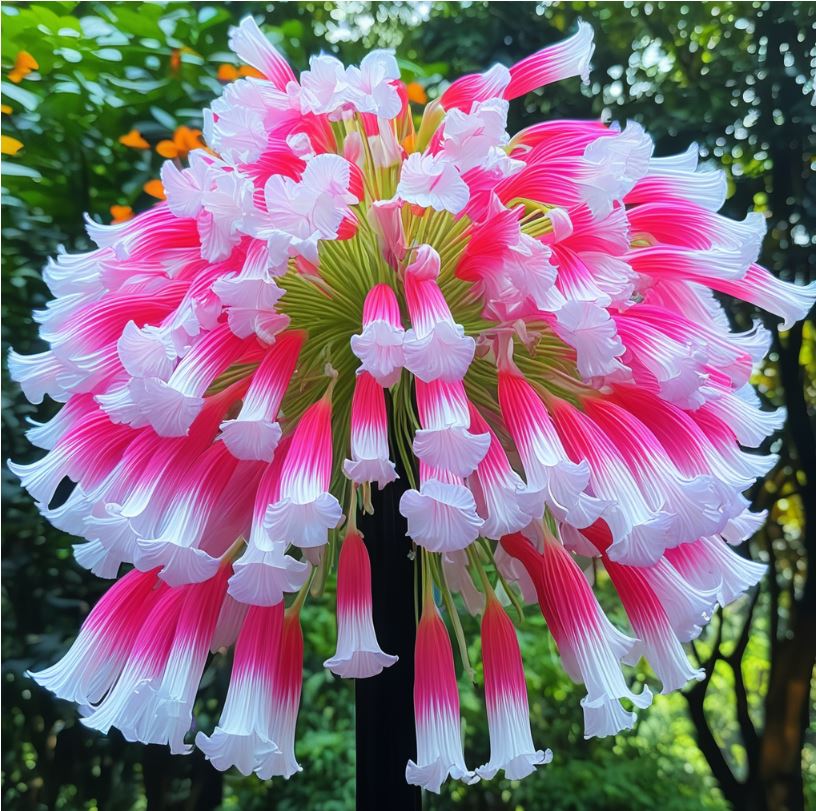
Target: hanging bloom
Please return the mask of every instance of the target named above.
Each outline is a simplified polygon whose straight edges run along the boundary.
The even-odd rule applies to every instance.
[[[286,594],[298,591],[307,580],[310,570],[309,564],[286,553],[291,545],[286,540],[271,540],[264,521],[272,504],[276,503],[280,492],[280,477],[291,437],[285,437],[273,460],[262,473],[255,493],[251,526],[246,549],[234,565],[235,573],[229,583],[229,594],[240,602],[252,605],[274,606],[281,602]]]
[[[329,491],[332,466],[332,446],[331,423],[332,411],[331,386],[326,394],[308,409],[298,422],[282,468],[277,501],[267,509],[264,525],[271,541],[287,541],[304,548],[320,547],[327,542],[327,531],[340,525],[342,511],[338,501]]]
[[[543,550],[539,553],[523,535],[517,534],[504,537],[501,542],[505,550],[523,564],[534,584],[542,613],[558,645],[563,665],[573,680],[584,683],[588,692],[582,702],[586,738],[611,735],[634,726],[636,715],[622,707],[619,700],[627,699],[640,709],[650,706],[652,697],[648,688],[637,694],[630,689],[624,680],[620,662],[635,645],[636,640],[625,636],[612,625],[602,612],[581,570],[557,540],[545,536]]]
[[[183,741],[192,726],[192,709],[223,601],[229,567],[227,563],[208,582],[168,590],[148,616],[118,682],[102,702],[82,721],[87,726],[105,731],[109,725],[117,726],[128,740],[169,745],[172,752],[177,754],[190,753],[193,747]]]
[[[487,452],[475,471],[470,485],[477,497],[484,523],[481,531],[484,536],[496,540],[503,536],[526,528],[542,511],[544,496],[542,490],[527,486],[520,476],[513,470],[501,442],[477,409],[470,405],[470,428],[488,434],[490,441]]]
[[[415,124],[411,105],[427,102],[417,83],[403,84],[394,53],[375,50],[353,67],[321,54],[298,76],[249,16],[228,35],[240,69],[220,70],[224,92],[204,111],[202,132],[181,128],[156,148],[169,159],[144,189],[158,201],[141,213],[114,206],[112,224],[85,221],[94,250],[49,261],[42,275],[54,298],[32,316],[46,349],[30,356],[9,352],[8,371],[33,403],[54,400],[63,408],[26,431],[41,458],[8,465],[52,525],[77,537],[76,561],[103,578],[119,578],[89,615],[67,655],[32,678],[82,707],[87,726],[184,751],[208,651],[236,650],[219,724],[194,742],[217,768],[287,778],[301,769],[293,751],[304,658],[300,613],[313,571],[327,578],[338,560],[338,651],[325,665],[345,678],[373,676],[396,660],[379,648],[373,626],[371,568],[355,523],[356,504],[372,511],[371,482],[387,488],[399,473],[409,482],[398,503],[426,583],[416,650],[417,757],[405,770],[408,781],[437,792],[448,775],[467,782],[499,772],[519,780],[551,756],[533,747],[520,651],[508,617],[492,596],[492,577],[527,602],[538,602],[568,674],[588,689],[582,702],[587,738],[630,728],[652,692],[631,687],[624,668],[645,656],[666,692],[700,676],[682,649],[708,622],[716,604],[726,605],[758,582],[764,568],[731,550],[762,527],[766,513],[753,512],[745,492],[778,461],[762,450],[785,417],[762,406],[750,380],[771,346],[763,324],[734,332],[721,297],[739,298],[778,317],[784,330],[806,317],[816,298],[816,282],[803,287],[781,280],[757,264],[766,223],[757,212],[736,223],[717,213],[728,191],[723,172],[698,170],[698,149],[655,158],[653,141],[639,124],[552,119],[512,134],[506,128],[512,100],[555,81],[587,76],[594,45],[590,26],[518,63],[455,79]],[[435,588],[449,607],[453,590],[481,620],[491,760],[474,773],[465,767],[452,647],[432,597]],[[606,570],[636,638],[625,636],[606,618],[577,560],[588,556]],[[12,81],[37,69],[36,60],[21,52]],[[131,149],[151,147],[135,129],[118,139]],[[66,480],[68,498],[54,500]]]
[[[50,690],[59,698],[77,703],[81,706],[89,706],[101,700],[119,677],[138,633],[159,592],[156,571],[144,572],[134,570],[123,577],[112,586],[90,613],[71,648],[59,662],[45,670],[29,674],[42,686]]]
[[[371,595],[371,574],[368,552],[360,534],[352,530],[346,536],[343,542],[338,563],[337,588],[337,615],[338,631],[337,650],[335,656],[325,661],[324,665],[337,675],[346,678],[364,678],[376,675],[397,661],[398,657],[384,653],[380,648],[377,641],[373,623]]]
[[[479,777],[465,765],[461,738],[459,698],[451,645],[446,628],[426,586],[422,616],[418,625],[415,653],[414,708],[416,720],[417,758],[408,762],[406,769],[406,781],[438,794],[442,784],[450,776],[467,784],[477,782]]]
[[[417,379],[416,388],[417,410],[421,426],[414,437],[413,450],[418,459],[431,467],[444,469],[455,475],[464,476],[472,472],[483,459],[490,443],[490,436],[485,433],[478,434],[471,432],[471,417],[463,383],[438,380],[427,383]]]
[[[590,469],[585,459],[574,463],[569,458],[557,429],[539,396],[522,376],[500,369],[498,373],[498,394],[502,415],[518,450],[529,486],[546,492],[545,501],[539,504],[536,517],[541,517],[545,504],[558,519],[579,527],[593,523],[607,507],[607,503],[593,495],[587,495],[585,491],[589,481]]]
[[[264,780],[275,776],[282,776],[287,779],[303,769],[296,760],[294,749],[297,718],[301,695],[303,662],[303,637],[301,625],[299,603],[295,602],[284,614],[279,653],[273,686],[270,728],[270,738],[275,741],[275,747],[267,747],[256,766],[256,774]]]
[[[281,636],[284,610],[283,601],[274,606],[267,607],[251,606],[246,615],[236,645],[231,679],[220,720],[210,736],[200,732],[196,735],[196,745],[216,768],[223,770],[233,766],[245,775],[260,767],[267,757],[279,748],[272,736],[273,694],[281,649]]]
[[[379,488],[382,488],[397,478],[394,464],[389,458],[387,416],[383,389],[369,373],[363,371],[356,377],[351,414],[351,435],[350,440],[351,458],[344,461],[343,471],[355,483],[377,482]]]
[[[441,378],[447,380],[462,380],[474,356],[475,342],[473,338],[466,335],[463,327],[455,322],[444,296],[436,280],[441,268],[439,255],[430,245],[421,245],[416,252],[416,259],[406,268],[405,285],[405,298],[413,327],[406,332],[403,344],[404,366],[421,381],[428,382]]]
[[[610,559],[607,553],[611,545],[611,534],[606,526],[600,523],[582,532],[601,553],[601,560],[617,591],[638,640],[627,659],[635,663],[641,654],[647,659],[663,685],[662,693],[668,693],[682,687],[690,680],[700,680],[705,676],[702,670],[691,666],[681,644],[697,637],[712,613],[714,602],[714,591],[704,591],[683,580],[664,559],[651,566],[636,567],[623,565]]]
[[[436,469],[420,461],[420,490],[410,489],[401,496],[399,508],[401,514],[407,519],[408,533],[415,543],[433,552],[451,552],[467,548],[478,536],[483,523],[477,512],[474,497],[462,478],[444,469]]]
[[[366,297],[363,308],[362,333],[351,337],[351,349],[361,362],[360,371],[369,373],[382,387],[391,387],[399,378],[404,361],[403,352],[404,330],[402,326],[398,300],[392,288],[384,284],[378,284],[373,287]]]
[[[508,780],[522,779],[532,773],[537,765],[549,763],[552,759],[552,751],[535,750],[530,727],[527,692],[521,655],[513,624],[495,596],[491,593],[487,598],[481,627],[485,680],[485,693],[490,733],[491,753],[490,761],[476,770],[482,779],[492,779],[501,768]]]
[[[149,703],[140,692],[140,687],[160,682],[168,666],[174,636],[185,594],[183,589],[165,589],[156,601],[141,627],[118,679],[98,705],[94,706],[82,721],[85,726],[106,733],[113,727],[117,727],[128,740],[137,741],[144,739],[149,735],[148,727],[155,719],[146,716],[145,711]]]
[[[240,410],[236,417],[222,422],[220,428],[223,441],[236,458],[250,460],[270,460],[281,437],[281,430],[276,418],[296,365],[303,338],[299,333],[288,332],[277,341],[275,352],[266,355],[254,373]]]

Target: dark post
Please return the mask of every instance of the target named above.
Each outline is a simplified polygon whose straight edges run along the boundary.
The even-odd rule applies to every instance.
[[[405,769],[408,759],[417,757],[413,707],[414,645],[416,633],[414,611],[414,564],[409,558],[411,543],[406,533],[406,524],[398,509],[399,499],[406,488],[404,476],[380,492],[372,491],[374,515],[359,516],[358,523],[370,555],[372,576],[373,619],[379,643],[384,652],[399,655],[399,661],[374,678],[356,680],[356,742],[357,760],[356,811],[421,811],[421,790],[405,782]]]

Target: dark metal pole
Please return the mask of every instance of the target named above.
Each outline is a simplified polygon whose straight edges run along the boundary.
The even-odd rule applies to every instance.
[[[416,633],[414,609],[414,563],[408,558],[412,545],[406,533],[406,524],[398,509],[399,499],[406,488],[404,475],[381,492],[372,492],[374,515],[361,515],[357,520],[370,555],[372,577],[373,618],[379,644],[386,653],[399,655],[399,661],[374,678],[356,680],[356,738],[357,758],[356,811],[421,811],[421,790],[405,782],[405,769],[408,759],[417,757],[413,705],[414,645]]]

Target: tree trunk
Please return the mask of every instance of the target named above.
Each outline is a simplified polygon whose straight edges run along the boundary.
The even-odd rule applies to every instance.
[[[383,491],[373,493],[374,514],[358,517],[358,523],[370,555],[372,579],[373,617],[378,640],[384,652],[399,655],[400,660],[377,676],[356,681],[357,811],[421,811],[421,791],[405,782],[405,769],[408,759],[417,756],[413,706],[414,648],[416,629],[414,608],[415,566],[409,556],[412,546],[407,534],[405,521],[398,511],[399,499],[405,489],[404,476]]]

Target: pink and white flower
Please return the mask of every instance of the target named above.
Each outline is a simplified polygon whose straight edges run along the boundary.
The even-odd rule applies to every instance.
[[[483,537],[499,540],[502,536],[525,529],[543,511],[544,495],[542,490],[529,487],[512,468],[499,439],[478,411],[470,405],[470,428],[488,434],[490,441],[488,450],[473,474],[470,487],[476,494],[484,524],[481,530]]]
[[[416,252],[416,258],[406,270],[405,279],[405,296],[412,327],[405,334],[403,343],[404,365],[417,379],[428,382],[438,379],[451,380],[462,380],[473,358],[475,351],[475,340],[470,336],[465,335],[464,328],[455,322],[444,296],[436,280],[440,271],[440,256],[430,245],[420,245]]]
[[[452,552],[466,548],[477,538],[484,523],[477,513],[473,494],[465,485],[463,479],[444,469],[435,469],[420,462],[420,490],[411,489],[402,494],[398,511],[407,519],[408,533],[415,543],[432,552]]]
[[[294,749],[297,718],[301,695],[303,664],[303,638],[299,608],[295,603],[284,614],[272,696],[273,702],[270,723],[270,737],[275,743],[275,747],[265,747],[254,771],[262,779],[269,779],[274,776],[282,776],[286,779],[303,770],[296,759]]]
[[[417,753],[416,760],[410,760],[406,767],[406,781],[438,794],[442,784],[449,776],[471,785],[480,778],[465,765],[461,739],[459,698],[450,640],[444,624],[431,598],[426,596],[421,619],[418,626],[415,653],[414,705],[416,721]]]
[[[572,461],[569,456],[546,408],[538,395],[524,378],[510,371],[498,372],[498,396],[503,418],[518,450],[529,487],[544,492],[544,501],[557,519],[578,527],[590,525],[604,512],[608,505],[603,499],[585,492],[590,480],[590,470],[586,460]],[[540,503],[535,518],[543,515],[544,503]]]
[[[545,539],[543,551],[539,552],[520,534],[504,536],[501,542],[505,550],[523,564],[534,583],[541,610],[558,646],[563,665],[573,680],[584,683],[588,694],[581,702],[584,712],[585,738],[607,736],[632,727],[636,718],[635,713],[625,710],[619,702],[625,698],[641,710],[651,703],[651,693],[646,687],[637,695],[626,684],[619,664],[637,642],[616,630],[602,612],[583,573],[565,549],[554,538]]]
[[[537,766],[552,762],[552,751],[535,750],[531,734],[526,684],[521,654],[512,622],[494,595],[489,595],[486,602],[481,628],[485,681],[485,693],[490,734],[491,756],[489,762],[475,770],[482,779],[492,779],[501,768],[508,780],[520,780],[532,773]]]
[[[337,598],[337,649],[335,655],[324,662],[324,666],[337,675],[346,678],[365,678],[376,675],[396,662],[398,657],[384,653],[378,644],[373,623],[371,589],[371,572],[368,552],[360,534],[352,530],[346,536],[343,542],[338,563]]]
[[[272,734],[273,697],[280,654],[284,607],[281,602],[274,606],[267,607],[251,606],[247,612],[236,645],[230,684],[218,724],[209,736],[200,731],[196,736],[196,745],[216,768],[223,770],[235,766],[243,775],[249,775],[279,748]]]
[[[317,156],[308,162],[302,177],[298,182],[281,175],[271,175],[264,186],[265,211],[257,211],[251,217],[248,230],[254,238],[267,240],[271,263],[275,266],[288,257],[300,256],[315,265],[318,261],[318,242],[337,238],[343,221],[347,216],[349,205],[359,200],[351,190],[350,163],[338,155],[323,154]]]
[[[402,325],[398,300],[392,288],[382,283],[374,286],[367,295],[364,302],[361,334],[351,336],[350,347],[361,363],[360,370],[369,373],[382,387],[390,387],[399,379],[404,362],[403,346],[405,333]]]
[[[145,743],[167,744],[174,754],[188,754],[194,748],[183,740],[193,725],[193,705],[206,662],[225,594],[229,565],[225,563],[209,581],[185,587],[179,591],[183,596],[168,657],[161,675],[136,687],[134,696],[139,700],[138,721],[122,721],[121,730],[126,737]]]
[[[471,413],[463,385],[460,381],[451,382],[436,380],[426,383],[419,379],[416,384],[417,410],[421,427],[416,433],[413,444],[413,452],[419,460],[430,467],[446,470],[457,476],[465,476],[471,473],[483,459],[490,443],[489,434],[471,432]]]
[[[463,210],[468,202],[470,194],[468,187],[454,164],[441,155],[427,155],[423,156],[418,153],[411,153],[401,167],[400,179],[397,188],[397,195],[401,200],[421,207],[457,214]]]
[[[175,631],[185,596],[184,589],[165,589],[156,600],[140,629],[117,681],[98,704],[91,709],[82,721],[85,726],[106,733],[113,727],[117,727],[128,740],[139,741],[147,737],[149,726],[154,719],[144,716],[148,703],[141,692],[145,686],[161,681],[169,663]]]
[[[40,685],[51,691],[58,697],[85,706],[98,703],[116,682],[122,671],[138,634],[162,589],[158,585],[155,571],[141,572],[134,570],[125,575],[106,592],[88,616],[71,648],[57,663],[43,671],[29,673]]]
[[[241,409],[236,417],[222,422],[220,426],[222,440],[236,458],[247,460],[270,460],[281,437],[281,429],[276,418],[296,365],[303,340],[303,336],[293,331],[279,337],[276,343],[276,351],[267,355],[261,362],[252,377],[252,381],[243,400]]]
[[[302,548],[313,548],[325,545],[328,539],[328,531],[338,526],[342,518],[342,510],[336,498],[329,492],[332,469],[332,413],[331,392],[328,393],[310,407],[299,420],[286,454],[282,469],[277,499],[267,510],[264,520],[264,527],[270,541],[291,543]]]
[[[397,478],[395,466],[389,457],[387,414],[383,389],[368,372],[361,372],[356,378],[351,411],[351,434],[350,438],[351,458],[344,461],[343,470],[350,480],[357,484],[376,482],[380,490]]]

